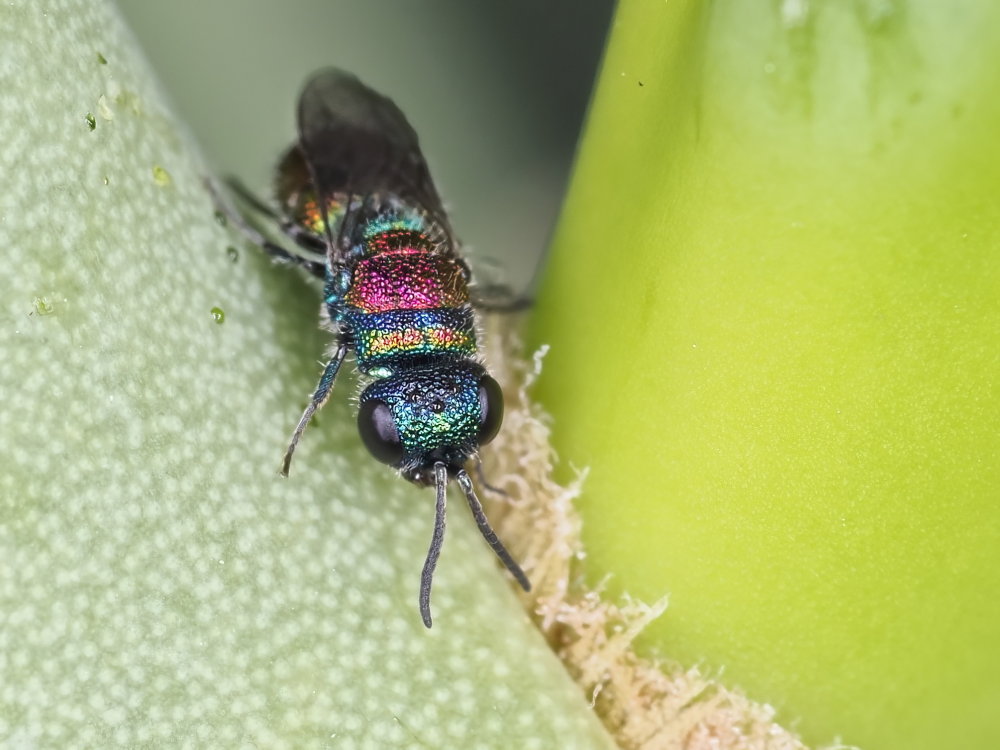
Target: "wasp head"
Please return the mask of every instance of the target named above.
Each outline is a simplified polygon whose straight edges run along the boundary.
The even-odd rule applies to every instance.
[[[363,442],[376,459],[399,469],[403,476],[416,484],[430,485],[435,483],[434,464],[445,463],[450,474],[455,474],[480,447],[493,439],[499,430],[503,414],[503,400],[500,385],[475,362],[462,360],[442,366],[441,364],[413,367],[371,383],[361,394],[358,426]]]

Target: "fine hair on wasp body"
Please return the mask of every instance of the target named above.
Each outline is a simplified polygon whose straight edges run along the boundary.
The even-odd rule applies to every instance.
[[[357,368],[369,381],[358,398],[358,426],[361,440],[375,459],[394,468],[410,482],[436,490],[434,527],[420,582],[419,607],[424,625],[431,627],[430,595],[432,578],[443,542],[447,487],[453,479],[459,486],[485,540],[525,591],[531,590],[528,579],[489,525],[465,466],[498,433],[504,412],[501,388],[478,360],[476,304],[497,306],[477,297],[468,266],[463,260],[412,127],[395,104],[348,73],[330,67],[314,74],[306,83],[298,102],[298,139],[279,161],[274,184],[277,211],[236,184],[231,185],[246,205],[274,221],[291,242],[289,247],[270,241],[216,195],[216,201],[239,230],[273,257],[298,265],[323,280],[323,319],[336,341],[311,398],[294,429],[281,466],[286,477],[297,445],[313,414],[326,403],[347,353],[353,352]]]

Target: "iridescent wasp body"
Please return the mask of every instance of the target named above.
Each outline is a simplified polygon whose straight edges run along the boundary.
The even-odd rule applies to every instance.
[[[358,425],[362,440],[375,459],[392,466],[413,483],[437,488],[434,532],[421,577],[419,604],[424,625],[431,627],[430,585],[443,540],[447,483],[453,477],[462,489],[484,538],[525,591],[531,584],[490,527],[464,465],[498,433],[503,413],[501,388],[478,361],[470,270],[458,253],[452,231],[412,127],[396,105],[346,72],[328,68],[313,75],[304,86],[298,105],[298,139],[280,161],[275,182],[277,213],[235,185],[245,201],[274,220],[295,244],[294,250],[269,241],[230,209],[225,209],[236,226],[271,255],[298,265],[324,280],[323,318],[337,340],[315,390],[292,435],[284,457],[281,474],[287,475],[295,447],[314,413],[326,402],[347,352],[354,351],[358,370],[372,381],[361,391]]]

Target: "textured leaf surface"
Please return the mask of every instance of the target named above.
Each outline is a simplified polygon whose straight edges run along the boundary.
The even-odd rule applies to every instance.
[[[276,476],[284,442],[317,375],[325,337],[316,330],[318,291],[290,270],[276,268],[240,245],[217,221],[200,181],[205,167],[168,110],[115,13],[105,2],[5,3],[0,10],[0,175],[0,242],[6,263],[0,278],[0,456],[0,745],[68,746],[610,748],[610,742],[518,604],[464,509],[455,504],[434,593],[435,628],[426,632],[415,609],[418,579],[432,524],[432,497],[400,481],[362,454],[348,403],[353,384],[346,380],[305,440],[289,481]]]

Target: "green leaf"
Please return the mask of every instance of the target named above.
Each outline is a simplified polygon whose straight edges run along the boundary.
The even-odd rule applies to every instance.
[[[401,481],[363,454],[352,419],[350,378],[339,384],[319,426],[309,429],[288,481],[276,475],[285,441],[316,378],[327,336],[317,330],[319,291],[290,269],[279,268],[249,250],[233,253],[234,235],[219,224],[202,182],[207,168],[171,113],[112,6],[106,2],[5,3],[0,10],[0,175],[0,241],[6,264],[0,279],[0,384],[5,400],[0,422],[0,745],[66,746],[611,748],[611,743],[562,667],[529,621],[464,508],[454,508],[434,590],[435,627],[425,631],[416,609],[419,575],[433,523],[433,497]]]
[[[669,592],[671,609],[642,636],[644,649],[723,672],[723,681],[773,705],[813,743],[842,740],[873,748],[989,747],[1000,743],[994,707],[1000,696],[1000,598],[1000,489],[1000,199],[1000,6],[990,0],[831,3],[653,2],[624,1],[620,6],[534,326],[534,342],[552,344],[538,395],[554,416],[556,448],[567,463],[591,468],[581,505],[591,581],[612,574],[612,588],[651,601]]]

